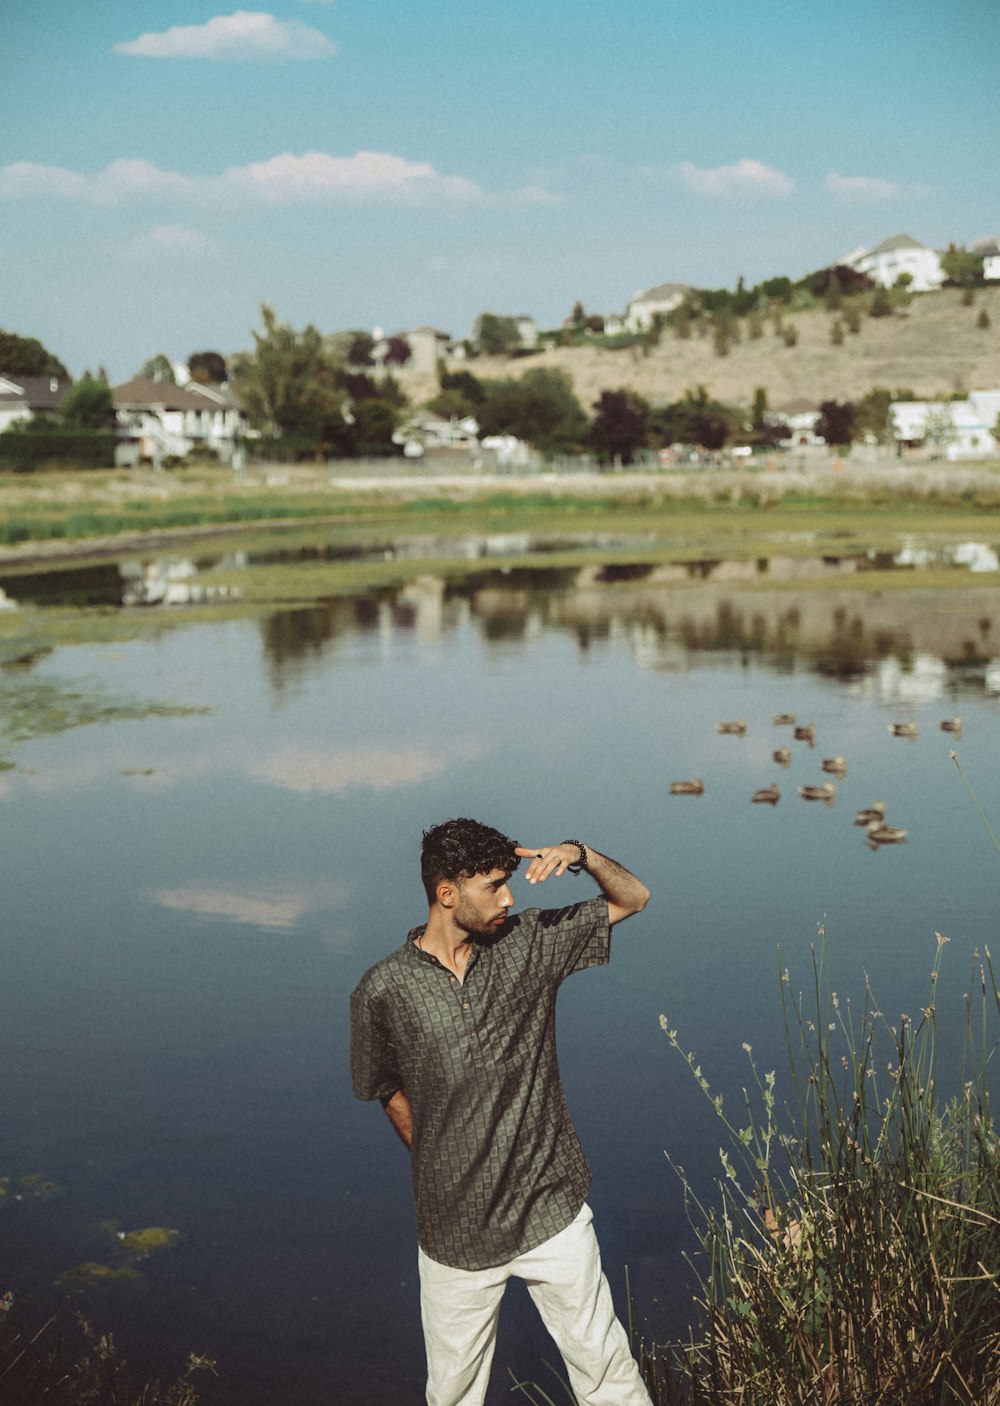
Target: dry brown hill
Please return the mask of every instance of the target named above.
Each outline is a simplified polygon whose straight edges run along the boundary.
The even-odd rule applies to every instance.
[[[742,341],[721,357],[714,351],[711,335],[682,340],[666,328],[658,345],[646,351],[639,347],[614,350],[591,346],[559,348],[512,360],[480,357],[464,364],[480,378],[517,377],[534,367],[557,367],[569,372],[582,405],[590,408],[602,390],[629,387],[655,404],[677,401],[690,388],[704,385],[712,397],[730,404],[750,404],[757,386],[765,387],[770,407],[785,410],[802,401],[813,407],[827,399],[856,399],[875,386],[910,389],[921,399],[967,390],[1000,388],[1000,287],[977,289],[972,306],[963,306],[961,292],[955,288],[914,296],[906,310],[881,319],[862,316],[860,333],[845,333],[842,346],[832,345],[829,334],[837,315],[818,308],[783,314],[784,325],[796,327],[799,342],[789,348],[767,317],[762,338],[750,340],[746,318],[741,320]],[[435,377],[404,374],[400,378],[414,403],[430,397],[437,389]],[[984,308],[991,322],[987,329],[976,324]]]

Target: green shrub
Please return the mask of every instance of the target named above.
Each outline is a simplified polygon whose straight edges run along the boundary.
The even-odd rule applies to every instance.
[[[664,1016],[660,1022],[673,1047],[682,1055],[725,1130],[719,1204],[704,1205],[678,1170],[699,1248],[694,1258],[698,1325],[685,1344],[643,1346],[644,1366],[662,1401],[683,1398],[720,1406],[851,1406],[861,1402],[898,1406],[995,1406],[1000,1402],[1000,1143],[991,1114],[987,1081],[991,1011],[1000,1012],[1000,998],[988,951],[974,974],[979,1006],[967,995],[963,1077],[958,1091],[945,1103],[938,1090],[937,979],[944,938],[939,935],[927,1008],[890,1026],[868,990],[860,1018],[830,988],[825,940],[814,960],[810,1009],[790,995],[787,972],[782,978],[782,1000],[792,1076],[792,1103],[779,1112],[776,1074],[759,1072],[747,1045],[756,1113],[747,1095],[745,1114],[731,1115]]]
[[[116,440],[114,432],[81,430],[73,431],[46,430],[33,432],[12,428],[0,435],[0,471],[31,472],[46,464],[55,464],[84,469],[113,468]]]

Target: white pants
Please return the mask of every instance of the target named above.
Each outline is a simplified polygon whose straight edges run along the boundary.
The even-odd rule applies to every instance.
[[[650,1406],[650,1399],[630,1351],[625,1330],[615,1316],[609,1285],[603,1273],[590,1208],[585,1204],[572,1224],[540,1246],[499,1267],[474,1271],[446,1267],[418,1251],[421,1289],[421,1308],[428,1366],[427,1406],[483,1406],[493,1357],[501,1300],[509,1277],[523,1279],[543,1321],[563,1357],[571,1385],[581,1406]]]

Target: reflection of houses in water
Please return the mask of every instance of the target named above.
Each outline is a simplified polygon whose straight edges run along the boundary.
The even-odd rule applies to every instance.
[[[873,700],[886,705],[909,705],[930,702],[946,696],[949,685],[949,669],[944,659],[934,655],[918,654],[905,664],[893,656],[876,661],[864,678],[851,683],[852,696]]]
[[[127,606],[183,605],[200,603],[227,598],[238,598],[242,592],[226,585],[210,586],[196,581],[198,570],[193,561],[182,559],[154,559],[150,560],[126,560],[118,564],[122,583],[122,605]]]
[[[1000,572],[1000,557],[995,549],[983,543],[970,542],[939,549],[929,549],[914,543],[908,543],[893,559],[895,566],[923,566],[945,564],[964,568],[972,572]]]

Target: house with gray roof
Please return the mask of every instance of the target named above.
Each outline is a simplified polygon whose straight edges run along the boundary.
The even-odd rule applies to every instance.
[[[909,286],[915,293],[941,288],[944,279],[939,253],[906,234],[902,233],[887,238],[870,250],[862,248],[842,257],[838,262],[868,276],[877,284],[884,287],[893,287],[901,275],[909,275]]]
[[[16,423],[28,421],[40,415],[52,414],[57,411],[72,385],[70,377],[4,375],[0,369],[0,434]]]
[[[229,464],[244,427],[244,414],[235,396],[224,386],[210,386],[191,381],[184,386],[148,377],[137,377],[113,388],[112,393],[119,430],[120,448],[119,461],[128,465],[148,460],[157,465],[169,457],[181,458],[198,446],[216,450],[222,463]]]
[[[634,333],[649,331],[657,314],[665,315],[680,306],[691,291],[689,285],[673,282],[665,282],[645,290],[637,291],[627,305],[624,321],[627,330]]]

